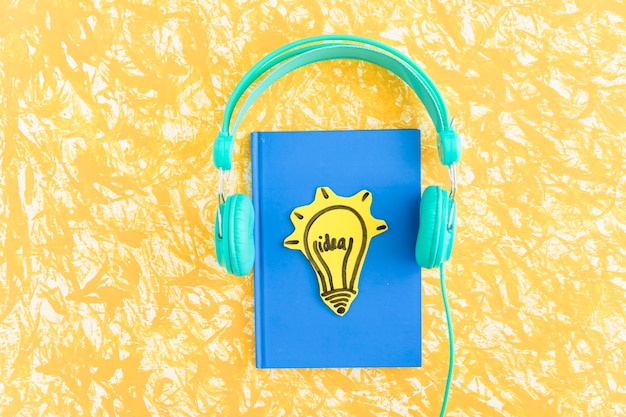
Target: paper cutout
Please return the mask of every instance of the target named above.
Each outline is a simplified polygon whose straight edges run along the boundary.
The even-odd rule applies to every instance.
[[[363,190],[351,197],[336,196],[329,187],[318,187],[313,202],[309,205],[298,207],[292,211],[290,218],[296,230],[284,240],[284,246],[290,249],[300,250],[309,261],[317,276],[320,295],[324,303],[339,316],[345,315],[358,293],[358,287],[361,270],[369,247],[370,239],[388,229],[386,222],[372,216],[370,210],[372,199],[370,191]]]

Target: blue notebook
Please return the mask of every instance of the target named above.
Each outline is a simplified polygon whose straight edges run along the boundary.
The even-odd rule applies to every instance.
[[[419,130],[400,130],[285,132],[256,132],[251,134],[253,203],[255,208],[255,229],[256,257],[254,269],[254,282],[256,366],[263,368],[421,367],[421,271],[415,260],[415,242],[417,234],[420,196],[420,135]],[[340,315],[326,304],[320,295],[321,287],[316,271],[303,252],[287,248],[283,241],[295,231],[291,215],[295,209],[312,203],[320,186],[339,196],[351,197],[366,189],[358,198],[371,200],[371,215],[385,223],[386,229],[371,239],[361,267],[357,294],[345,315]],[[342,247],[342,241],[319,235],[316,245],[320,252]],[[296,212],[295,221],[303,216]]]

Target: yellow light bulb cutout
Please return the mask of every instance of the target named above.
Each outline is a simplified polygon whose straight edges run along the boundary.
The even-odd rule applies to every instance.
[[[369,191],[363,190],[350,197],[337,196],[329,187],[318,187],[312,204],[295,208],[289,216],[295,229],[284,241],[284,246],[290,249],[300,250],[310,263],[317,276],[320,296],[325,304],[339,316],[345,315],[358,294],[359,279],[371,239],[375,236],[386,231],[388,227],[385,221],[372,217],[371,210],[372,196]]]

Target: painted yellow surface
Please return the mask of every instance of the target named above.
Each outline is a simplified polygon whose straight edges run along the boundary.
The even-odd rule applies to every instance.
[[[254,368],[252,277],[237,280],[216,267],[212,233],[218,176],[211,162],[212,142],[228,96],[244,72],[267,53],[289,41],[323,33],[351,33],[379,39],[411,55],[439,84],[465,145],[460,175],[458,235],[447,282],[455,326],[457,360],[448,416],[626,416],[626,179],[626,108],[626,8],[623,1],[367,1],[301,0],[233,1],[201,0],[121,1],[15,0],[0,2],[0,415],[5,416],[435,416],[441,404],[448,358],[446,329],[436,272],[424,272],[424,366],[420,369],[260,370]],[[229,191],[250,191],[249,149],[246,138],[252,129],[422,128],[425,182],[446,184],[446,171],[436,163],[434,131],[421,104],[401,81],[373,65],[350,62],[328,62],[299,70],[273,85],[247,116],[237,137],[235,172],[228,180]]]

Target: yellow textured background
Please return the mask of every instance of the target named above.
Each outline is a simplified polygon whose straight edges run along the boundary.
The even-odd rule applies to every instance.
[[[424,272],[424,365],[422,369],[256,370],[254,366],[252,280],[226,276],[216,265],[211,234],[218,176],[211,162],[212,142],[228,96],[244,72],[267,53],[291,40],[323,33],[350,33],[376,38],[407,53],[425,68],[441,89],[465,143],[460,179],[459,232],[448,280],[457,340],[457,362],[448,416],[626,416],[626,208],[626,109],[626,3],[617,0],[525,1],[219,1],[215,0],[143,1],[0,1],[0,414],[4,416],[201,416],[435,416],[441,404],[448,356],[443,310],[436,272]],[[230,177],[229,190],[250,191],[249,151],[246,138],[252,129],[422,128],[425,184],[448,182],[445,170],[437,164],[433,129],[422,106],[401,81],[373,65],[350,62],[328,62],[297,71],[273,86],[248,114],[238,136],[236,174]]]

